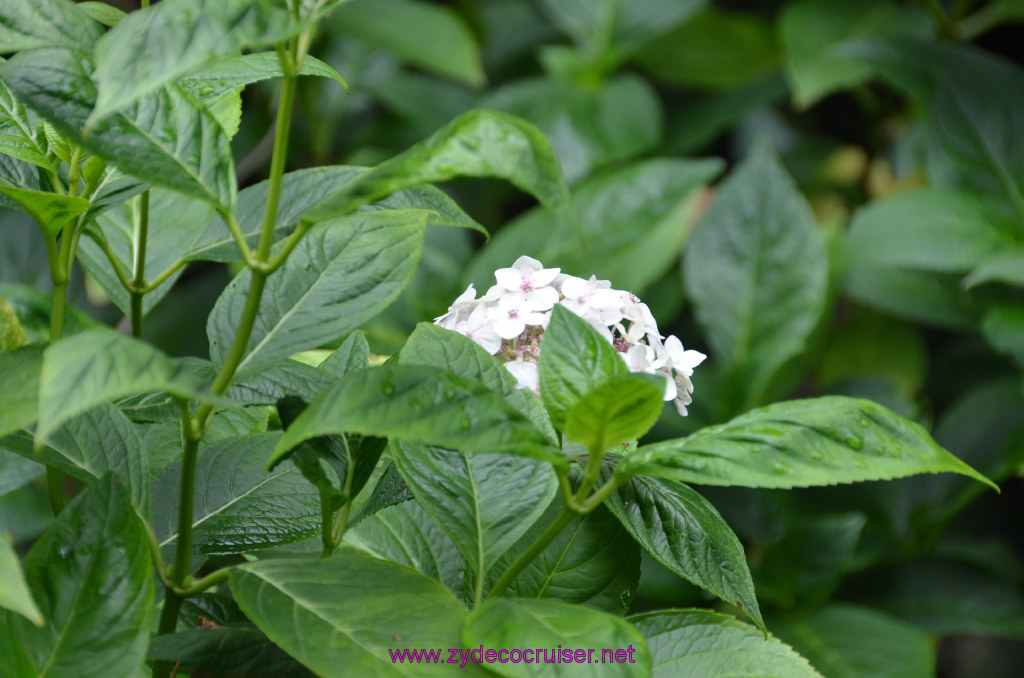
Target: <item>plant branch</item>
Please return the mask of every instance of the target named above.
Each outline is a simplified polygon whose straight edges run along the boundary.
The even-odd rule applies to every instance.
[[[246,265],[252,268],[254,261],[252,251],[248,244],[244,233],[242,232],[235,215],[225,210],[221,212],[222,216],[227,224]]]
[[[194,497],[194,487],[198,448],[201,437],[201,432],[190,414],[188,400],[176,399],[180,412],[181,435],[184,443],[178,511],[178,530],[173,568],[170,577],[173,586],[180,588],[189,574],[192,546],[192,528]]]
[[[186,597],[199,594],[211,587],[221,583],[227,579],[234,566],[228,566],[215,571],[184,588],[175,588],[175,593],[182,597]]]
[[[944,37],[949,38],[955,37],[956,32],[954,24],[938,0],[915,0],[916,4],[920,5],[930,13],[936,21],[939,27],[940,34]]]
[[[133,261],[134,279],[133,284],[129,291],[131,299],[130,313],[131,319],[132,335],[141,339],[143,326],[143,300],[146,293],[145,271],[146,249],[148,234],[150,191],[146,190],[142,194],[140,198],[138,218],[135,223],[133,238],[135,244]]]
[[[328,557],[334,549],[333,534],[333,523],[334,511],[331,507],[331,499],[329,491],[323,488],[318,488],[319,492],[321,523],[321,540],[322,546],[321,557],[324,558]]]
[[[612,476],[609,480],[590,496],[579,508],[579,513],[586,514],[596,509],[609,495],[620,487],[627,479]]]
[[[354,478],[355,464],[350,449],[347,437],[342,434],[342,440],[348,462],[346,468],[346,476],[344,481],[343,492],[346,498],[346,502],[341,509],[339,518],[335,526],[332,536],[332,550],[339,544],[346,529],[352,506],[352,486]]]
[[[97,237],[93,239],[104,253],[111,264],[116,276],[124,288],[130,292],[134,289],[134,282],[130,279],[111,248],[105,237]]]
[[[262,265],[256,264],[262,271],[268,275],[279,268],[284,262],[304,235],[308,231],[312,224],[304,222],[300,222],[296,229],[287,239],[279,252]]]
[[[165,282],[170,276],[189,263],[186,259],[178,259],[153,280],[146,282],[142,290],[142,294],[148,294]]]
[[[525,567],[541,553],[576,516],[577,514],[569,509],[564,509],[559,515],[537,539],[514,561],[493,586],[488,594],[488,598],[501,596],[508,587]]]
[[[202,403],[191,417],[187,402],[179,401],[184,449],[179,495],[178,533],[176,544],[174,565],[170,577],[173,588],[168,588],[158,634],[174,632],[183,597],[191,594],[196,585],[183,587],[189,572],[192,546],[192,514],[197,452],[200,440],[208,427],[214,413],[213,405]],[[269,258],[287,152],[288,138],[297,77],[293,67],[296,48],[293,46],[291,56],[279,48],[284,76],[284,85],[278,109],[276,131],[266,208],[255,259],[256,263],[266,263]],[[210,389],[221,396],[230,385],[241,362],[257,316],[267,275],[254,266],[246,299],[238,328],[227,356]],[[233,214],[222,213],[249,265],[252,261],[247,245]],[[154,678],[163,678],[169,674],[170,668],[162,663],[154,673]]]

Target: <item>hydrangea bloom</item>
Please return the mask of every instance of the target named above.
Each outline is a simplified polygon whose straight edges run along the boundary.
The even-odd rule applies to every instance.
[[[516,379],[520,388],[529,388],[539,393],[538,362],[544,332],[555,304],[560,304],[594,326],[616,349],[630,370],[664,376],[667,380],[665,400],[674,400],[679,414],[685,416],[692,399],[693,385],[691,379],[694,370],[707,356],[695,350],[686,350],[676,336],[663,337],[649,308],[631,293],[613,289],[609,281],[599,280],[594,276],[587,280],[562,274],[558,268],[546,268],[537,260],[523,255],[509,268],[498,269],[495,273],[496,282],[479,300],[472,285],[452,303],[447,313],[435,319],[435,324],[461,333],[501,360]]]

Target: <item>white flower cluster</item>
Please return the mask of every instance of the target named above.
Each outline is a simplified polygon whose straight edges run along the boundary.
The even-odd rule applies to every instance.
[[[461,333],[501,360],[522,388],[529,388],[539,393],[538,360],[543,334],[555,304],[560,304],[590,323],[617,349],[630,370],[665,376],[667,380],[665,400],[674,400],[680,415],[686,416],[693,388],[690,376],[706,356],[698,351],[684,349],[676,336],[662,337],[647,305],[629,292],[612,289],[609,281],[597,280],[594,275],[588,280],[562,274],[559,268],[546,268],[537,260],[523,255],[510,267],[495,271],[496,283],[478,300],[472,284],[457,298],[446,313],[435,320],[436,325]]]

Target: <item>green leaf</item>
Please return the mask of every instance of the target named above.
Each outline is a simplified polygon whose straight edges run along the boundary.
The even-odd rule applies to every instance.
[[[641,78],[631,74],[621,74],[597,85],[589,83],[580,84],[553,77],[534,77],[515,81],[497,89],[477,104],[482,107],[498,109],[522,118],[535,125],[549,138],[568,182],[573,183],[590,174],[595,169],[611,164],[636,158],[657,149],[662,137],[663,115],[661,104],[653,87]]]
[[[463,114],[427,139],[384,162],[350,182],[318,204],[303,216],[303,221],[311,223],[352,212],[361,205],[374,202],[399,190],[424,183],[444,181],[460,176],[504,178],[535,197],[544,205],[560,213],[567,223],[573,223],[567,186],[562,176],[558,161],[547,139],[533,126],[518,118],[496,111],[477,109]]]
[[[1019,287],[1024,287],[1024,250],[1017,248],[1005,251],[992,258],[988,259],[982,263],[967,276],[963,280],[963,286],[969,289],[986,283],[999,282]]]
[[[551,448],[548,438],[535,428],[526,417],[505,402],[502,397],[480,384],[425,366],[383,365],[352,374],[334,384],[315,399],[285,434],[268,462],[269,469],[292,448],[307,439],[322,435],[353,432],[480,452],[503,452],[536,457],[560,464],[566,463],[559,450]]]
[[[86,214],[86,223],[108,210],[150,188],[148,184],[125,174],[115,167],[111,166],[105,168],[101,177],[98,181],[95,189],[89,199],[91,205],[89,210]],[[101,160],[95,156],[90,160]]]
[[[338,349],[333,352],[319,365],[319,369],[336,377],[343,377],[351,373],[366,369],[369,365],[370,352],[365,332],[357,331],[350,334]]]
[[[421,252],[428,213],[421,210],[390,210],[372,213],[362,213],[318,224],[306,234],[277,272],[267,280],[258,315],[259,321],[250,336],[245,356],[236,371],[240,374],[254,370],[274,360],[339,339],[390,304],[410,280]],[[217,365],[223,362],[241,320],[252,274],[247,268],[235,278],[216,303],[207,323],[211,357]]]
[[[399,472],[395,464],[389,462],[380,474],[372,491],[368,494],[357,515],[351,519],[350,524],[354,525],[384,509],[393,506],[412,500],[413,496]]]
[[[185,256],[194,242],[204,234],[215,215],[214,208],[207,203],[165,189],[151,189],[144,271],[148,279],[154,279]],[[130,294],[121,283],[100,244],[104,240],[119,262],[123,272],[133,280],[135,255],[139,248],[138,205],[134,202],[124,202],[100,215],[86,231],[87,238],[81,239],[78,254],[84,267],[102,286],[116,306],[126,315],[130,313],[131,303]],[[147,313],[168,294],[183,272],[182,268],[143,298],[143,314]]]
[[[242,553],[305,540],[320,533],[320,508],[318,494],[291,463],[284,463],[267,474],[262,465],[280,436],[277,432],[231,438],[201,447],[198,454],[193,515],[193,544],[197,552],[210,555]],[[177,540],[178,495],[181,473],[180,460],[163,471],[154,483],[154,529],[161,548],[167,548]]]
[[[557,27],[570,36],[583,51],[593,55],[614,49],[615,53],[627,54],[644,42],[684,22],[707,4],[706,0],[586,0],[568,3],[557,0],[543,0],[539,3],[541,9]]]
[[[198,67],[184,74],[177,81],[196,96],[206,101],[215,100],[253,83],[283,76],[278,55],[274,52],[259,53],[233,56]],[[298,75],[310,75],[331,78],[348,90],[348,84],[333,67],[314,57],[307,55],[303,59]]]
[[[479,251],[471,262],[464,278],[484,289],[493,282],[493,270],[507,266],[521,255],[531,256],[550,265],[559,265],[563,272],[586,278],[593,274],[613,282],[615,286],[638,294],[669,271],[677,261],[702,204],[706,185],[720,173],[723,165],[718,159],[689,160],[655,158],[604,173],[573,188],[573,205],[586,241],[586,251],[581,251],[577,234],[561,226],[556,216],[546,210],[534,209],[503,227],[486,247]]]
[[[980,196],[947,190],[921,189],[869,203],[855,214],[843,245],[844,268],[858,271],[870,268],[922,270],[964,274],[1013,245],[1012,223]]]
[[[17,317],[12,307],[2,298],[0,298],[0,352],[9,351],[24,345],[28,343],[28,338]]]
[[[106,329],[96,329],[83,332],[50,345],[44,353],[39,382],[39,422],[36,432],[36,444],[45,442],[60,424],[96,405],[129,395],[159,391],[167,392],[177,398],[200,398],[200,383],[184,364],[167,356],[145,342]],[[201,398],[214,402],[220,400],[204,393]]]
[[[981,332],[990,345],[998,351],[1011,357],[1020,365],[1024,367],[1024,307],[1019,304],[999,304],[986,311],[981,323]]]
[[[0,374],[4,374],[5,388],[0,389],[0,436],[30,426],[36,422],[40,376],[43,364],[43,346],[26,346],[10,351],[0,352]]]
[[[557,491],[558,483],[550,465],[531,458],[507,454],[487,454],[455,451],[397,440],[392,447],[392,456],[408,487],[425,512],[440,524],[465,557],[477,583],[477,601],[482,593],[487,572],[534,523],[543,513]]]
[[[299,170],[283,175],[275,227],[275,239],[293,232],[301,214],[342,185],[367,172],[368,168],[345,166],[326,166]],[[361,209],[365,211],[392,209],[420,209],[435,212],[431,223],[476,230],[486,234],[486,230],[464,212],[451,198],[435,187],[424,184],[399,191],[370,205],[364,205]],[[206,234],[195,243],[187,258],[191,260],[205,260],[229,262],[241,261],[241,254],[225,222],[218,218],[211,225]],[[262,225],[269,185],[266,180],[240,191],[238,201],[237,220],[250,247],[255,248]]]
[[[48,497],[36,487],[27,486],[0,497],[0,532],[11,534],[15,544],[33,541],[55,520]]]
[[[217,58],[231,55],[243,48],[261,47],[281,42],[298,31],[285,10],[274,7],[269,0],[170,0],[129,14],[97,42],[95,51],[96,67],[93,78],[97,88],[96,106],[87,123],[89,128],[115,111],[122,109],[194,68]]]
[[[837,678],[867,676],[878,678],[930,678],[935,675],[936,653],[934,641],[920,629],[878,612],[852,605],[834,604],[804,618],[782,621],[772,626],[777,635],[808,659],[823,675]]]
[[[368,482],[387,444],[387,438],[352,436],[326,436],[314,438],[294,449],[289,457],[299,468],[305,478],[317,487],[322,496],[330,497],[335,511],[354,499]],[[287,396],[277,402],[277,411],[286,430],[307,405],[302,399],[294,396]],[[330,477],[327,467],[334,471],[334,478]]]
[[[858,600],[915,625],[934,635],[965,635],[992,636],[1019,640],[1024,638],[1024,599],[1019,588],[976,568],[946,560],[922,560],[876,570],[857,580],[855,590],[859,592]]]
[[[319,395],[332,381],[331,375],[320,368],[316,368],[291,359],[283,359],[269,365],[261,370],[236,380],[228,390],[226,396],[232,399],[249,404],[274,405],[283,398],[289,396],[296,396],[307,402]]]
[[[250,628],[210,628],[183,631],[153,637],[146,658],[151,661],[181,662],[183,668],[192,670],[193,674],[224,675],[228,674],[242,678],[313,678],[313,674],[273,643],[260,631]]]
[[[645,374],[630,374],[613,378],[591,390],[572,406],[566,416],[564,431],[569,439],[582,444],[594,455],[600,455],[631,440],[639,439],[657,420],[663,408],[665,388],[664,377]]]
[[[932,101],[929,122],[929,170],[933,182],[941,187],[964,186],[998,196],[1014,209],[1018,221],[1024,218],[1024,163],[1021,159],[1024,147],[1015,132],[1024,121],[1024,116],[1016,104],[1024,94],[1024,75],[1018,67],[1007,67],[1007,73],[972,69],[961,74],[954,72],[942,78]]]
[[[44,627],[45,621],[29,590],[17,555],[14,550],[10,534],[0,534],[0,607],[18,613],[39,627]]]
[[[670,109],[666,127],[666,143],[661,152],[675,154],[691,154],[705,148],[720,135],[755,112],[770,107],[783,101],[788,93],[782,74],[775,72],[764,76],[744,86],[719,92],[706,92],[687,99],[687,105],[680,109]]]
[[[652,678],[669,678],[680,676],[691,678],[717,678],[724,675],[733,678],[822,678],[802,656],[773,636],[765,637],[762,632],[730,617],[703,610],[694,609],[646,613],[628,618],[645,635],[654,668]]]
[[[469,27],[453,9],[415,0],[349,0],[332,15],[331,24],[339,34],[388,50],[405,62],[429,72],[461,82],[472,87],[480,87],[486,83],[478,42]],[[444,46],[439,49],[424,49],[426,42]]]
[[[0,295],[12,308],[30,344],[44,344],[49,342],[50,319],[52,306],[52,294],[33,285],[0,283]],[[87,329],[99,327],[101,325],[83,312],[72,306],[65,306],[64,335],[70,336]],[[13,247],[10,255],[21,260],[21,256]],[[43,244],[33,232],[32,237],[39,246]]]
[[[231,590],[243,611],[273,642],[324,678],[404,676],[468,675],[461,668],[438,672],[438,667],[413,662],[393,663],[388,650],[460,647],[460,633],[467,611],[440,583],[406,567],[360,555],[342,554],[330,558],[271,560],[254,563],[232,570],[230,577]]]
[[[87,211],[90,206],[89,201],[82,198],[20,187],[8,181],[0,175],[0,193],[11,200],[36,220],[48,238],[54,239],[67,222]]]
[[[443,583],[457,598],[465,599],[466,569],[466,559],[452,540],[434,519],[414,501],[406,501],[375,512],[345,533],[344,544],[378,558],[407,566]]]
[[[928,369],[928,349],[922,332],[913,326],[881,314],[863,312],[852,316],[830,337],[818,370],[818,380],[823,387],[833,387],[851,379],[879,376],[898,384],[901,393],[913,398],[924,385]]]
[[[4,83],[0,80],[0,152],[31,164],[50,170],[54,169],[53,164],[46,156],[46,147],[45,138],[39,129],[38,121],[30,116],[22,104]]]
[[[104,404],[92,408],[67,420],[49,435],[46,445],[35,452],[31,435],[27,433],[0,441],[0,446],[46,464],[88,485],[92,485],[111,473],[127,492],[132,503],[143,517],[150,514],[150,468],[141,435],[132,422],[114,405]]]
[[[549,600],[491,598],[475,608],[468,616],[463,634],[463,641],[466,647],[505,648],[543,648],[533,652],[546,654],[539,658],[525,654],[522,663],[488,663],[488,668],[502,676],[516,678],[538,676],[572,676],[606,678],[615,676],[646,677],[651,675],[651,661],[644,638],[638,629],[622,618],[599,611]],[[589,658],[592,663],[561,663],[562,653],[574,651],[574,657]],[[543,671],[539,673],[536,663],[542,663]],[[534,659],[534,664],[527,662],[528,657]],[[575,651],[583,651],[583,655],[576,655]],[[547,663],[546,658],[559,663]],[[556,645],[565,650],[557,651]]]
[[[956,329],[973,331],[976,327],[979,313],[976,303],[963,288],[958,275],[936,273],[928,271],[905,269],[868,268],[858,269],[846,268],[843,279],[844,291],[852,298],[865,305],[914,322]]]
[[[45,472],[43,465],[20,455],[0,449],[0,496],[9,494],[42,476]]]
[[[789,527],[781,537],[764,545],[761,555],[761,563],[755,574],[757,592],[761,598],[790,608],[798,603],[811,607],[824,603],[835,590],[846,573],[857,565],[855,558],[858,542],[867,519],[863,513],[851,513],[817,516],[803,520]]]
[[[711,503],[687,485],[657,478],[639,477],[630,479],[613,493],[606,502],[607,506],[640,545],[656,560],[671,571],[741,609],[763,630],[764,625],[743,548],[733,531]]]
[[[707,485],[738,485],[750,487],[787,488],[898,478],[916,474],[952,472],[968,476],[996,488],[989,480],[938,445],[924,428],[871,401],[839,396],[827,396],[819,398],[781,402],[751,411],[724,424],[705,428],[688,437],[644,446],[623,460],[616,469],[617,476],[647,475]]]
[[[557,428],[564,429],[569,412],[587,394],[598,386],[613,378],[630,374],[629,370],[616,349],[587,322],[561,305],[557,305],[552,309],[551,319],[543,337],[543,348],[538,366],[541,394],[545,405]]]
[[[632,601],[640,579],[641,554],[638,545],[627,533],[621,523],[604,508],[600,506],[593,511],[573,519],[535,559],[531,561],[510,584],[505,595],[509,597],[551,599],[623,615]],[[545,513],[501,560],[493,570],[489,584],[497,580],[499,574],[527,549],[558,516],[564,508],[563,502],[556,497]]]
[[[87,135],[83,133],[96,97],[96,87],[91,78],[93,67],[88,55],[66,49],[53,48],[18,54],[0,68],[0,73],[11,90],[73,142],[130,174],[153,184],[170,188],[229,210],[234,207],[237,188],[228,137],[218,121],[193,95],[177,84],[169,84],[138,100],[94,126]]]
[[[90,1],[79,2],[77,6],[96,21],[108,27],[115,27],[127,14],[126,12],[105,2],[88,0]]]
[[[694,303],[696,316],[712,349],[711,354],[725,372],[732,407],[738,412],[760,403],[771,381],[785,363],[805,350],[807,341],[825,310],[828,272],[828,260],[810,208],[773,152],[763,145],[725,180],[685,251],[684,280],[687,292]]]
[[[507,402],[524,415],[554,444],[557,440],[549,419],[539,399],[529,390],[518,388],[516,380],[498,360],[479,345],[459,333],[428,323],[419,323],[401,350],[399,360],[402,365],[425,365],[444,370],[454,375],[480,383],[504,397]]]
[[[1,0],[0,8],[0,52],[12,52],[54,46],[91,50],[93,44],[102,33],[101,27],[84,13],[70,0],[34,0],[31,4],[17,0]]]
[[[779,19],[779,32],[787,78],[792,86],[794,102],[801,108],[806,108],[830,93],[860,84],[874,75],[873,65],[850,48],[853,43],[866,39],[905,37],[930,38],[935,33],[933,19],[924,11],[915,7],[900,6],[887,0],[869,0],[853,3],[836,0],[804,0],[787,4]]]
[[[774,70],[779,62],[779,55],[771,23],[761,16],[751,13],[727,12],[709,7],[693,18],[644,46],[636,55],[641,65],[658,80],[667,84],[706,88],[729,89],[747,84]]]
[[[30,591],[43,614],[46,626],[39,628],[11,612],[0,612],[0,670],[4,675],[93,678],[139,675],[149,638],[154,595],[152,568],[144,527],[120,486],[109,480],[83,491],[61,514],[57,521],[39,538],[22,562]]]

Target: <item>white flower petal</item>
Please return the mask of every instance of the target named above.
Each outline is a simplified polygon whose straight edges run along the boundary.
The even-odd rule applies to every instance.
[[[521,256],[513,263],[512,268],[522,271],[535,271],[543,268],[543,264],[539,261],[531,257],[523,255]]]
[[[562,281],[560,291],[567,299],[580,300],[579,298],[585,296],[588,283],[584,279],[572,276],[568,276]]]
[[[530,284],[535,288],[544,287],[553,283],[560,272],[560,268],[552,268],[548,269],[543,269],[533,272],[529,277]]]
[[[537,364],[532,362],[518,361],[513,361],[505,363],[505,367],[516,379],[518,388],[528,388],[539,394],[539,376]]]
[[[511,340],[516,338],[522,334],[525,329],[525,324],[521,318],[505,318],[496,320],[493,323],[494,330],[502,339]]]
[[[522,272],[513,268],[503,268],[495,271],[495,278],[499,286],[508,291],[513,292],[521,290],[523,285],[524,277]]]
[[[546,311],[551,309],[559,300],[559,292],[552,287],[542,287],[530,291],[526,293],[526,303],[533,311]]]

